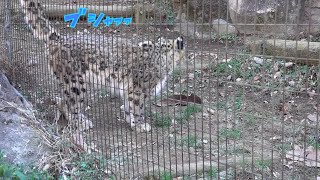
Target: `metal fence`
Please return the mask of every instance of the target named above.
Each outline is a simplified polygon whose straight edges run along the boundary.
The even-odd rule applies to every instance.
[[[97,49],[102,49],[106,52],[120,52],[123,45],[137,47],[139,42],[154,41],[159,36],[170,38],[184,37],[186,59],[170,73],[168,83],[157,97],[145,103],[145,119],[151,126],[151,131],[140,133],[132,129],[125,121],[121,107],[124,103],[123,99],[110,96],[110,87],[103,86],[94,80],[86,80],[88,89],[81,112],[86,115],[91,123],[92,127],[82,131],[77,130],[62,119],[55,119],[58,101],[64,102],[62,91],[63,86],[48,69],[49,61],[44,42],[33,36],[23,17],[20,1],[5,0],[1,6],[2,21],[1,38],[5,50],[2,54],[10,65],[2,66],[15,86],[30,101],[34,104],[38,120],[50,143],[55,150],[55,154],[41,165],[54,164],[48,169],[58,177],[108,179],[318,179],[318,158],[319,136],[318,132],[319,90],[319,59],[320,39],[318,18],[320,15],[315,9],[319,6],[316,1],[284,1],[190,0],[142,0],[93,1],[83,0],[66,1],[58,0],[39,0],[51,24],[61,35],[63,42],[71,44],[77,42],[95,44]],[[70,27],[72,22],[64,22],[64,15],[75,13],[83,6],[90,13],[96,14],[96,18],[83,14],[75,28]],[[132,18],[132,22],[108,25],[99,18],[103,11],[103,16]]]

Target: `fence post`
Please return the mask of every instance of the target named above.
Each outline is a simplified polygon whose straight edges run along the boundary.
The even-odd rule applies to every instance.
[[[13,67],[12,56],[13,58],[12,45],[12,40],[11,15],[11,9],[12,11],[11,4],[11,0],[5,0],[5,16],[4,27],[5,45],[7,58],[11,68],[12,67]],[[12,72],[11,82],[13,86],[15,86],[16,78],[16,76],[14,70],[15,68],[12,68]]]
[[[5,32],[4,30],[5,40],[5,44],[7,51],[8,58],[11,64],[12,60],[12,54],[11,37],[11,0],[5,0],[5,20],[4,24]]]

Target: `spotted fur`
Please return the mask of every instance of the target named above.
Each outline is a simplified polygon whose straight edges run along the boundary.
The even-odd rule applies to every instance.
[[[60,111],[70,120],[84,117],[80,114],[87,97],[88,86],[99,85],[94,87],[109,86],[114,94],[120,96],[124,101],[124,110],[125,118],[132,128],[137,128],[141,131],[146,131],[150,130],[150,126],[144,122],[144,110],[145,104],[151,97],[160,93],[166,83],[168,76],[172,71],[174,66],[178,65],[185,57],[182,36],[175,39],[166,39],[161,37],[154,43],[150,41],[142,42],[136,46],[132,47],[124,45],[120,45],[109,53],[101,49],[93,43],[92,44],[85,42],[81,43],[62,41],[61,35],[51,26],[49,20],[44,16],[42,5],[35,0],[20,0],[26,20],[32,30],[34,36],[45,42],[49,60],[49,66],[52,72],[55,76],[63,85],[63,99]]]

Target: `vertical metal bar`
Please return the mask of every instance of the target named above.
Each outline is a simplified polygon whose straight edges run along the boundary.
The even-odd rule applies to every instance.
[[[11,24],[11,0],[5,0],[5,13],[4,30],[5,42],[5,46],[7,50],[7,54],[9,61],[9,63],[12,63],[12,58],[13,54],[12,49],[12,36],[11,31],[12,33]],[[15,80],[17,79],[13,79],[13,82],[17,81]]]

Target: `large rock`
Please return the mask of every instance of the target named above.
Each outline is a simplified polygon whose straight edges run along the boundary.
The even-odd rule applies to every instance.
[[[229,6],[230,17],[233,23],[241,33],[250,34],[257,31],[261,31],[264,34],[270,33],[274,35],[282,36],[290,35],[294,35],[302,31],[308,31],[309,26],[304,26],[300,25],[297,30],[296,24],[309,24],[309,19],[311,23],[310,32],[314,32],[319,31],[317,27],[312,25],[320,22],[320,4],[319,0],[311,0],[307,3],[308,0],[301,0],[299,5],[297,1],[277,0],[228,0]]]
[[[212,22],[212,27],[214,32],[218,34],[237,34],[237,30],[233,25],[222,19],[217,19],[213,21]]]
[[[178,20],[181,22],[183,22],[179,25],[174,27],[174,30],[181,33],[183,36],[187,36],[191,38],[192,39],[203,39],[201,38],[207,39],[211,39],[216,37],[215,34],[209,33],[213,31],[208,28],[210,26],[202,26],[202,24],[198,24],[194,22],[188,22],[186,18],[186,14],[182,12]]]
[[[320,22],[320,1],[318,0],[309,0],[310,2],[310,7],[306,1],[304,4],[304,13],[306,16],[305,20],[304,18],[304,23],[309,24],[308,20],[309,22],[309,19],[311,24],[310,31],[313,32],[319,32],[320,30],[319,26]],[[317,24],[317,26],[314,25]],[[307,27],[308,29],[308,26]]]
[[[227,13],[228,9],[227,2],[229,0],[218,0],[220,1],[214,0],[183,0],[181,1],[187,5],[188,12],[187,10],[187,16],[188,20],[193,21],[199,23],[209,23],[214,19],[226,19],[228,22],[229,18]]]
[[[33,116],[33,109],[31,104],[25,100],[23,96],[13,87],[11,85],[8,80],[4,74],[0,72],[0,135],[1,139],[0,144],[0,150],[4,152],[7,161],[11,163],[18,164],[32,165],[38,161],[44,156],[51,152],[51,149],[46,145],[39,132],[30,126],[30,120]]]

